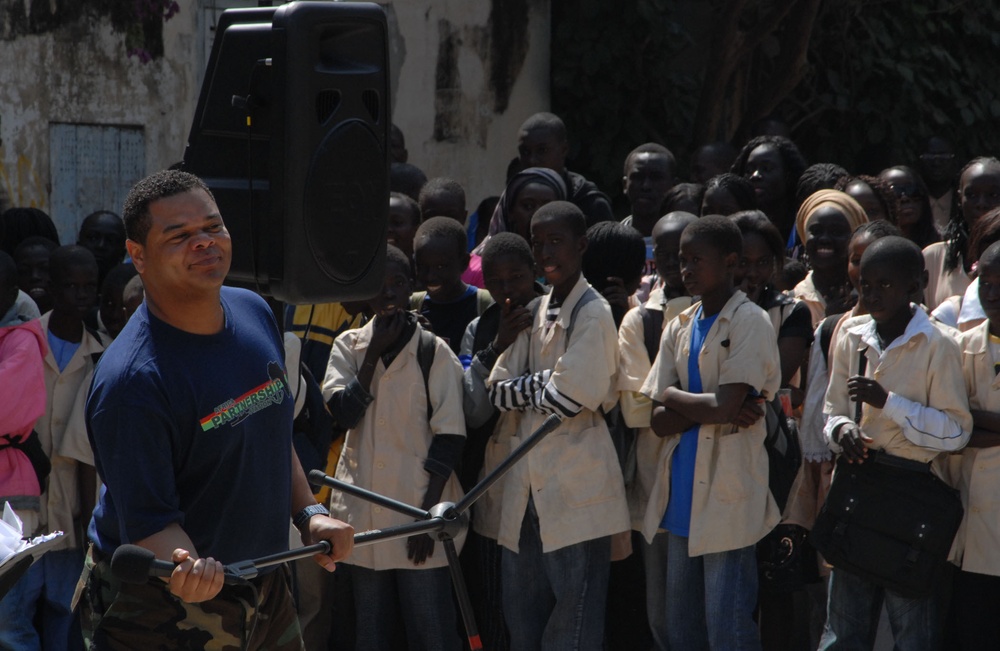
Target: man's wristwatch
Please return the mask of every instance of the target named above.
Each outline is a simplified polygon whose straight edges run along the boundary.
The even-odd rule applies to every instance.
[[[324,515],[329,516],[330,514],[327,508],[321,504],[317,503],[304,508],[295,515],[293,519],[293,525],[301,531],[305,527],[312,516],[317,515]]]

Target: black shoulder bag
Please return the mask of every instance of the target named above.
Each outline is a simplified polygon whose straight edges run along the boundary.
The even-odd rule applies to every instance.
[[[880,450],[871,450],[864,463],[848,463],[842,456],[838,461],[832,485],[811,532],[810,542],[834,568],[852,573],[905,597],[916,598],[928,596],[945,566],[950,548],[963,516],[963,509],[958,492],[933,474],[929,464],[890,455]],[[859,375],[865,375],[866,359],[864,350],[860,353]],[[858,401],[854,421],[860,423],[862,405]]]

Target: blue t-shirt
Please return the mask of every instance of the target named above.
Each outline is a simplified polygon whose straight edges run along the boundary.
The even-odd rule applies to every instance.
[[[698,434],[700,425],[695,425],[684,432],[671,460],[671,476],[670,495],[667,508],[660,526],[678,536],[689,537],[695,465],[698,443]],[[703,344],[708,333],[717,318],[718,314],[703,318],[700,306],[693,321],[688,361],[688,371],[689,379],[686,391],[690,393],[702,393],[703,389],[698,361]]]
[[[97,367],[86,411],[87,427],[97,470],[104,483],[88,534],[101,552],[111,555],[119,544],[137,542],[176,522],[189,535],[199,556],[211,556],[225,564],[260,557],[287,549],[291,485],[291,439],[293,404],[284,369],[284,349],[278,328],[268,305],[250,291],[224,287],[220,296],[225,316],[224,330],[212,335],[197,335],[182,331],[152,316],[144,302],[103,355]]]
[[[69,362],[81,345],[82,341],[78,342],[71,342],[60,338],[53,334],[50,329],[46,333],[49,346],[60,372],[64,371]]]

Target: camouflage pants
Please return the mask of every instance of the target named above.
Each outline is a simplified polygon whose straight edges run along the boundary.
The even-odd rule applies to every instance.
[[[167,651],[304,651],[300,630],[288,585],[287,570],[283,568],[241,585],[225,585],[219,595],[210,601],[188,604],[174,597],[160,579],[154,578],[141,585],[121,583],[112,573],[107,559],[95,560],[95,551],[92,546],[85,563],[79,608],[87,651]]]

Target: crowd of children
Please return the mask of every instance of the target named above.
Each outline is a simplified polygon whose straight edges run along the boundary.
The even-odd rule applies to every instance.
[[[873,649],[882,614],[897,649],[979,649],[1000,647],[1000,521],[996,499],[1000,422],[1000,161],[979,156],[960,168],[950,143],[933,137],[918,166],[897,165],[870,176],[825,163],[811,165],[788,137],[759,134],[740,149],[714,142],[697,149],[687,175],[664,144],[640,144],[624,160],[622,188],[632,212],[620,221],[611,218],[611,201],[593,183],[566,168],[569,137],[559,117],[543,112],[525,121],[503,191],[469,214],[462,185],[451,177],[429,179],[408,161],[402,133],[394,129],[386,272],[381,291],[366,303],[289,306],[285,319],[296,383],[314,384],[324,427],[313,464],[339,479],[425,509],[459,498],[552,415],[561,423],[475,505],[469,530],[456,540],[482,643],[489,651],[548,649],[794,650]],[[0,263],[0,384],[25,397],[0,409],[5,425],[0,461],[8,470],[0,490],[30,528],[66,531],[65,543],[0,603],[0,647],[27,650],[38,630],[47,648],[73,648],[69,601],[82,561],[80,526],[92,507],[97,480],[82,421],[82,404],[96,360],[142,299],[142,284],[124,258],[114,214],[102,212],[85,219],[77,245],[60,247],[40,211],[13,208],[5,213]],[[913,596],[824,560],[808,538],[841,464],[880,464],[889,458],[959,489],[966,513],[948,560],[929,594]],[[333,576],[296,565],[308,649],[461,649],[463,631],[441,542],[422,535],[357,549]],[[361,532],[406,523],[408,517],[333,490],[330,509]],[[802,453],[794,485],[775,490],[773,435],[790,431]],[[31,440],[52,465],[43,474]]]
[[[477,505],[461,559],[485,649],[873,649],[881,609],[897,648],[984,648],[1000,645],[1000,631],[987,609],[1000,594],[1000,579],[986,558],[995,526],[987,497],[989,473],[984,462],[996,437],[985,405],[992,386],[988,317],[1000,294],[989,281],[990,246],[1000,238],[1000,167],[993,158],[976,158],[955,174],[954,188],[931,195],[917,167],[894,166],[877,175],[856,175],[835,164],[809,165],[791,139],[777,135],[758,135],[740,150],[715,142],[696,151],[687,184],[673,154],[660,143],[641,144],[624,160],[623,191],[633,211],[618,223],[597,217],[593,186],[566,170],[567,133],[556,117],[545,113],[526,120],[504,190],[491,215],[479,209],[465,221],[469,252],[443,243],[458,239],[459,210],[420,210],[454,180],[435,180],[407,212],[407,227],[392,229],[391,244],[417,252],[409,259],[419,288],[411,302],[425,326],[453,344],[457,323],[468,324],[458,354],[463,371],[465,446],[452,467],[466,491],[550,415],[558,413],[563,423]],[[916,459],[961,491],[969,512],[951,553],[957,572],[944,574],[930,597],[913,598],[831,566],[811,547],[808,533],[824,504],[837,458],[864,460],[869,450]],[[799,442],[802,462],[793,486],[775,497],[768,440],[778,411]],[[416,380],[407,417],[419,430],[427,398]],[[395,618],[396,644],[423,649],[405,617]],[[420,483],[435,475],[430,439],[415,437],[426,447]],[[493,298],[473,308],[474,270]],[[857,369],[856,350],[865,346],[871,362]],[[948,219],[936,217],[941,201],[951,201]],[[394,492],[393,482],[374,482],[367,487]],[[427,245],[439,275],[428,275]],[[340,391],[349,392],[351,377],[339,377]],[[972,600],[960,587],[990,595]],[[346,435],[380,437],[378,429]],[[397,607],[408,607],[400,586]]]

